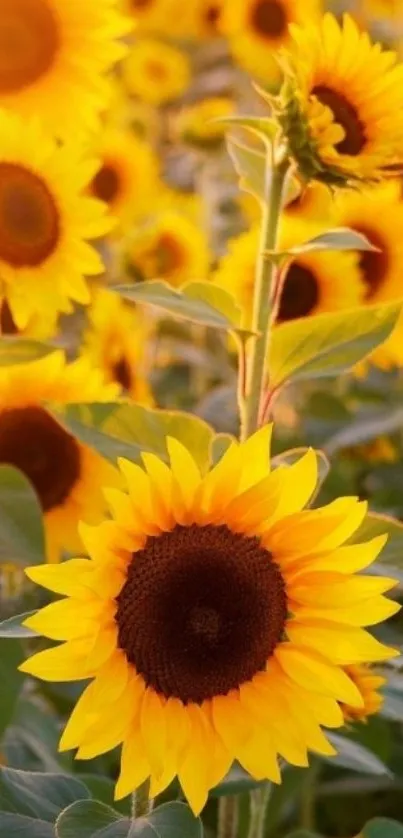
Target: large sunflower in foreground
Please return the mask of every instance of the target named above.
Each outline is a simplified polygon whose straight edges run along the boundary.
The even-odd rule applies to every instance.
[[[97,115],[104,105],[108,89],[104,74],[125,52],[123,45],[116,40],[131,30],[131,22],[117,12],[115,0],[21,0],[1,0],[0,97],[0,107],[9,108],[31,118],[39,113],[48,130],[57,136],[68,137],[95,128]]]
[[[105,202],[111,213],[125,226],[129,226],[152,210],[159,189],[158,162],[153,150],[147,142],[137,137],[129,127],[115,128],[110,127],[103,132],[96,146],[96,154],[101,163],[90,184],[90,191],[96,198]]]
[[[82,303],[89,303],[89,294],[84,275],[99,275],[104,269],[100,257],[88,241],[104,234],[112,227],[103,204],[83,195],[83,191],[94,169],[93,161],[81,159],[68,145],[62,147],[47,136],[35,121],[26,121],[1,111],[0,116],[0,297],[6,297],[14,320],[19,329],[25,329],[30,317],[39,312],[52,314],[71,310],[70,299]]]
[[[289,27],[292,22],[302,24],[307,20],[313,20],[318,16],[321,3],[317,0],[246,0],[231,0],[225,3],[220,18],[220,27],[229,40],[230,48],[235,58],[243,68],[266,83],[278,84],[281,78],[281,74],[275,52],[289,43]]]
[[[94,523],[100,520],[104,511],[102,485],[116,485],[116,470],[98,455],[67,432],[46,408],[47,403],[54,403],[57,408],[75,402],[92,402],[113,401],[120,389],[114,385],[105,385],[101,373],[82,360],[67,365],[63,352],[56,351],[43,359],[26,364],[0,368],[0,464],[9,464],[21,470],[34,486],[43,510],[48,561],[57,561],[63,548],[72,551],[82,549],[77,527],[80,520]]]
[[[136,401],[145,404],[152,404],[151,390],[146,377],[149,368],[146,364],[147,345],[149,334],[139,313],[121,299],[117,293],[100,288],[95,294],[94,301],[89,310],[89,318],[90,326],[84,337],[84,356],[88,358],[93,366],[102,371],[106,381],[115,382]]]
[[[308,751],[331,756],[334,752],[321,727],[339,727],[344,721],[339,701],[360,708],[364,700],[343,667],[366,661],[384,660],[398,653],[382,644],[360,626],[376,624],[400,608],[382,595],[396,584],[394,580],[356,574],[372,562],[386,541],[383,535],[363,544],[343,546],[363,522],[367,506],[353,497],[342,498],[321,509],[303,511],[316,489],[317,455],[311,450],[292,466],[269,471],[269,426],[242,444],[233,443],[219,463],[203,477],[188,451],[175,439],[167,439],[170,467],[152,454],[143,454],[144,469],[123,459],[121,466],[129,494],[115,490],[107,492],[113,517],[96,528],[83,528],[82,533],[91,559],[75,559],[59,568],[37,567],[26,570],[32,580],[68,597],[45,608],[27,621],[28,626],[66,644],[40,652],[23,664],[22,670],[47,680],[93,679],[78,701],[62,737],[61,750],[78,747],[78,758],[89,759],[123,743],[121,771],[115,796],[124,797],[151,775],[151,797],[163,791],[177,774],[185,795],[196,814],[204,806],[209,790],[222,779],[235,759],[255,778],[280,781],[277,755],[298,766],[308,765]]]
[[[367,33],[361,31],[351,17],[345,15],[341,26],[331,14],[326,14],[320,25],[291,26],[293,43],[288,58],[288,77],[284,86],[279,109],[279,119],[288,138],[290,149],[306,177],[337,184],[350,180],[367,180],[378,178],[391,167],[401,167],[403,163],[403,65],[397,65],[397,54],[383,50],[379,44],[372,44]]]
[[[337,224],[345,226],[365,235],[378,250],[359,253],[358,266],[364,288],[364,300],[368,305],[403,299],[402,272],[403,248],[403,207],[400,183],[390,182],[374,188],[357,191],[345,191],[336,200]],[[374,351],[370,357],[373,362],[383,368],[403,364],[403,316],[401,316],[396,327],[385,343]]]
[[[149,279],[163,279],[175,288],[187,281],[204,279],[208,276],[210,256],[207,238],[202,227],[183,214],[174,210],[167,210],[156,217],[150,224],[139,230],[128,244],[125,256],[126,266],[132,277],[138,281]]]
[[[283,286],[278,315],[278,323],[324,312],[336,311],[350,308],[360,305],[364,293],[358,267],[358,259],[354,254],[343,252],[303,252],[289,262],[283,280]],[[255,228],[231,241],[227,254],[223,258],[214,278],[216,283],[234,295],[243,310],[245,326],[250,328],[253,308],[253,299],[255,280],[256,260],[259,244],[259,230]],[[317,225],[311,225],[292,218],[283,218],[279,249],[285,249],[308,240],[321,231]]]

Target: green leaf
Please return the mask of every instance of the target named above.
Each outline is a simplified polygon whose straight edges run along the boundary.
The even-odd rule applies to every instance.
[[[170,802],[162,805],[151,812],[147,817],[143,817],[137,820],[134,825],[130,834],[130,838],[164,838],[202,838],[203,834],[202,821],[193,815],[190,809],[186,804],[178,802]]]
[[[383,776],[392,776],[386,765],[374,754],[365,747],[349,738],[327,731],[327,737],[337,750],[337,755],[332,757],[325,757],[326,761],[335,766],[346,768],[359,773]]]
[[[232,160],[235,169],[240,179],[239,185],[241,189],[254,195],[259,201],[264,202],[266,199],[265,193],[266,171],[266,151],[255,147],[251,147],[239,140],[232,137],[227,142],[228,152]],[[295,179],[289,176],[285,192],[284,205],[290,202],[300,193],[300,187]]]
[[[17,640],[11,639],[1,641],[0,648],[0,737],[11,720],[14,710],[24,679],[23,675],[17,670],[24,657],[20,643]]]
[[[391,406],[387,409],[379,410],[369,414],[362,414],[357,416],[339,431],[332,436],[325,444],[326,452],[332,456],[335,452],[347,447],[363,444],[384,435],[390,434],[399,429],[403,426],[403,408],[401,405],[395,408]]]
[[[130,815],[131,804],[130,795],[119,801],[114,801],[115,787],[115,781],[108,777],[98,774],[80,774],[80,779],[86,786],[90,792],[92,798],[109,806],[117,810],[121,814],[126,815]]]
[[[27,565],[43,563],[45,554],[44,537],[41,508],[35,492],[30,483],[22,473],[13,467],[0,465],[0,562],[7,562]]]
[[[114,462],[118,456],[124,456],[138,462],[142,461],[140,455],[142,451],[152,452],[167,461],[166,437],[171,436],[181,441],[189,450],[201,468],[205,468],[209,460],[210,448],[213,437],[213,429],[203,420],[190,414],[177,411],[154,410],[132,403],[115,404],[106,405],[73,405],[68,407],[63,415],[63,421],[67,428],[88,445],[94,448],[101,454]]]
[[[276,327],[273,332],[269,365],[271,387],[276,389],[287,382],[334,376],[346,371],[363,359],[377,346],[385,341],[395,327],[402,305],[401,301],[375,306],[362,307],[339,312],[308,317],[285,323]]]
[[[392,517],[376,513],[369,513],[360,527],[354,534],[348,543],[362,543],[380,535],[388,534],[388,540],[377,560],[383,563],[402,567],[403,563],[403,523],[397,520]]]
[[[279,129],[278,123],[274,120],[269,118],[240,115],[233,115],[235,116],[221,117],[210,120],[214,123],[228,124],[229,127],[243,128],[251,132],[266,141],[272,142],[275,138]]]
[[[403,825],[397,822],[387,818],[375,818],[366,824],[361,833],[362,838],[403,838]]]
[[[0,768],[0,809],[4,812],[17,813],[28,817],[53,823],[61,811],[67,806],[78,799],[84,799],[89,797],[89,793],[85,785],[75,778],[67,775],[22,771],[9,768]]]
[[[224,331],[236,331],[245,334],[240,328],[241,310],[237,305],[233,297],[223,289],[206,282],[191,282],[176,290],[163,280],[152,280],[143,283],[118,286],[113,286],[112,290],[118,293],[124,298],[137,304],[151,305],[177,318]]]
[[[70,770],[73,761],[71,752],[64,754],[58,753],[58,746],[60,738],[60,720],[48,705],[38,696],[34,697],[28,693],[26,697],[21,694],[13,716],[12,723],[7,730],[3,742],[3,750],[5,754],[7,764],[11,764],[17,769],[46,772],[45,777],[54,774],[58,775],[65,770]],[[22,759],[15,759],[14,755],[16,751],[23,754]]]
[[[23,613],[9,618],[1,622],[0,623],[0,638],[18,638],[18,639],[38,636],[37,632],[35,632],[27,627],[23,626],[22,624],[28,617],[32,616],[37,612],[34,610],[32,611]]]
[[[27,363],[41,358],[55,351],[55,347],[47,344],[32,340],[28,340],[18,337],[0,337],[0,366],[8,366],[23,363]]]
[[[78,800],[62,811],[56,822],[55,830],[57,838],[93,838],[129,838],[131,824],[129,819],[99,801],[85,800]]]
[[[45,821],[15,814],[4,813],[0,812],[0,835],[6,838],[54,838],[55,835],[53,825]]]
[[[339,229],[330,230],[307,241],[289,248],[285,251],[274,254],[282,257],[293,256],[311,252],[324,251],[344,251],[348,250],[371,251],[379,250],[362,234],[348,228],[337,228]],[[274,255],[269,250],[267,255]]]

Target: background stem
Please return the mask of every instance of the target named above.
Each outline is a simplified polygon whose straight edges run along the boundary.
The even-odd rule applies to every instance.
[[[150,785],[148,779],[142,784],[140,785],[132,795],[131,799],[132,803],[131,812],[133,820],[148,814],[152,809],[153,801],[149,796],[149,791]]]
[[[289,161],[285,157],[275,165],[268,153],[266,169],[265,200],[263,209],[260,244],[257,260],[252,330],[258,335],[254,340],[249,362],[247,391],[245,403],[245,420],[242,432],[243,438],[247,438],[258,428],[261,400],[265,382],[265,371],[270,337],[271,321],[272,294],[276,267],[275,262],[267,257],[266,251],[276,249],[280,216],[282,207],[284,187],[289,166]]]
[[[239,814],[237,797],[235,795],[231,796],[221,797],[219,801],[218,822],[218,838],[237,838],[238,828],[238,820]]]
[[[250,818],[248,838],[264,838],[266,832],[265,828],[266,824],[267,809],[270,800],[272,787],[271,783],[267,782],[264,786],[250,793]]]

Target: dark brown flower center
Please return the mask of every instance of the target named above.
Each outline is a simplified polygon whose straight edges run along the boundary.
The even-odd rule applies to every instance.
[[[2,162],[0,166],[0,259],[17,268],[38,266],[52,255],[58,244],[60,233],[60,221],[57,205],[45,182],[31,171],[17,164]]]
[[[297,262],[293,262],[288,269],[285,279],[281,296],[278,317],[279,322],[292,320],[298,318],[304,317],[312,313],[319,300],[319,290],[316,276],[306,267]]]
[[[353,227],[356,231],[364,235],[374,246],[378,248],[378,251],[362,251],[359,255],[359,265],[362,277],[366,286],[365,300],[369,301],[376,295],[377,291],[381,288],[389,270],[389,257],[385,243],[379,234],[375,231],[363,225]]]
[[[270,553],[260,545],[259,540],[235,533],[225,526],[177,526],[173,530],[156,537],[149,537],[143,550],[133,554],[126,582],[118,598],[117,622],[119,630],[119,645],[148,685],[164,697],[178,697],[183,703],[200,702],[218,695],[224,695],[248,681],[258,672],[263,670],[282,636],[286,618],[286,596],[282,576]]]
[[[31,406],[27,407],[5,409],[0,414],[0,463],[11,465],[21,470],[32,483],[39,497],[43,510],[47,511],[62,504],[69,496],[70,492],[80,476],[80,452],[74,437],[64,430],[48,412],[40,407]]]
[[[207,8],[205,12],[205,21],[208,27],[213,31],[215,31],[218,25],[220,18],[221,14],[221,10],[219,5],[212,3]]]
[[[15,323],[7,300],[3,300],[0,306],[0,334],[7,335],[13,335],[18,334],[18,328]]]
[[[339,124],[344,129],[345,137],[334,146],[340,154],[355,156],[359,155],[366,143],[366,138],[364,126],[360,119],[356,109],[343,94],[330,88],[325,85],[316,85],[311,92],[323,105],[328,107],[333,113],[335,122]]]
[[[156,256],[157,257],[158,273],[163,276],[170,275],[182,267],[183,261],[183,252],[182,248],[173,235],[164,232],[159,238]]]
[[[129,363],[126,358],[122,357],[114,364],[112,370],[112,374],[114,381],[118,382],[125,390],[130,390],[131,385],[132,381],[132,371]]]
[[[60,36],[56,18],[47,0],[1,0],[0,17],[0,94],[13,94],[33,84],[46,74],[53,64],[60,46]]]
[[[134,11],[146,9],[153,4],[154,0],[130,0],[131,5]]]
[[[107,164],[105,163],[96,174],[92,182],[92,190],[95,196],[101,200],[109,204],[114,203],[120,192],[120,177],[118,172],[112,164]]]
[[[261,35],[268,38],[279,38],[285,35],[287,31],[288,19],[284,3],[279,0],[258,0],[252,11],[251,26]]]

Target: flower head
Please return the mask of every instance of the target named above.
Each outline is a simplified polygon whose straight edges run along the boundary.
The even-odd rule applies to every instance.
[[[345,671],[349,678],[354,682],[362,697],[364,704],[360,707],[352,707],[347,704],[341,704],[344,717],[347,722],[365,721],[368,717],[377,713],[382,706],[383,702],[383,698],[378,690],[386,683],[386,679],[374,673],[369,666],[362,664],[345,667]]]
[[[175,47],[160,41],[151,39],[141,39],[132,46],[129,54],[123,66],[123,78],[127,89],[131,94],[148,103],[157,106],[176,99],[183,95],[190,83],[191,77],[191,71],[189,59],[184,53]]]
[[[71,551],[82,549],[77,527],[80,519],[95,523],[103,517],[105,507],[101,485],[117,485],[116,470],[108,463],[69,433],[47,408],[50,402],[57,408],[76,402],[99,402],[113,400],[119,391],[117,385],[106,385],[100,373],[83,360],[67,364],[62,352],[57,351],[41,360],[0,368],[0,463],[17,467],[31,481],[43,510],[48,561],[57,561],[63,548]]]
[[[26,622],[29,626],[65,644],[36,654],[21,669],[48,680],[92,679],[79,700],[63,734],[61,749],[79,747],[78,758],[89,759],[123,743],[121,771],[115,794],[123,798],[150,775],[152,797],[165,789],[176,775],[195,813],[201,811],[210,789],[221,780],[235,758],[256,778],[280,781],[278,754],[294,765],[307,766],[308,751],[329,755],[335,752],[321,728],[342,726],[344,719],[339,702],[362,708],[363,696],[344,668],[365,661],[383,660],[396,654],[361,627],[383,620],[400,608],[382,595],[396,584],[394,580],[356,574],[372,562],[386,541],[382,536],[362,544],[346,544],[365,518],[366,505],[353,497],[340,499],[318,510],[303,510],[315,491],[318,461],[312,449],[293,465],[270,471],[268,447],[271,429],[267,426],[243,444],[233,443],[216,466],[202,475],[187,449],[175,439],[167,439],[170,466],[152,454],[143,454],[144,469],[130,462],[120,461],[128,492],[107,492],[113,518],[97,527],[81,529],[91,559],[74,559],[58,568],[40,566],[26,570],[30,578],[67,598],[48,606]]]
[[[326,14],[319,25],[291,26],[290,30],[293,42],[288,55],[288,69],[279,107],[278,115],[293,155],[306,178],[319,180],[340,186],[349,181],[378,179],[390,168],[401,167],[403,163],[403,122],[402,99],[403,65],[397,64],[397,54],[383,50],[379,44],[372,44],[367,33],[361,31],[351,18],[346,14],[341,26],[331,14]]]
[[[139,229],[136,234],[128,244],[126,255],[126,264],[131,275],[137,280],[152,279],[162,279],[176,288],[187,281],[205,279],[208,273],[210,258],[208,244],[205,234],[199,225],[184,214],[175,210],[167,210],[156,217],[149,225]]]

